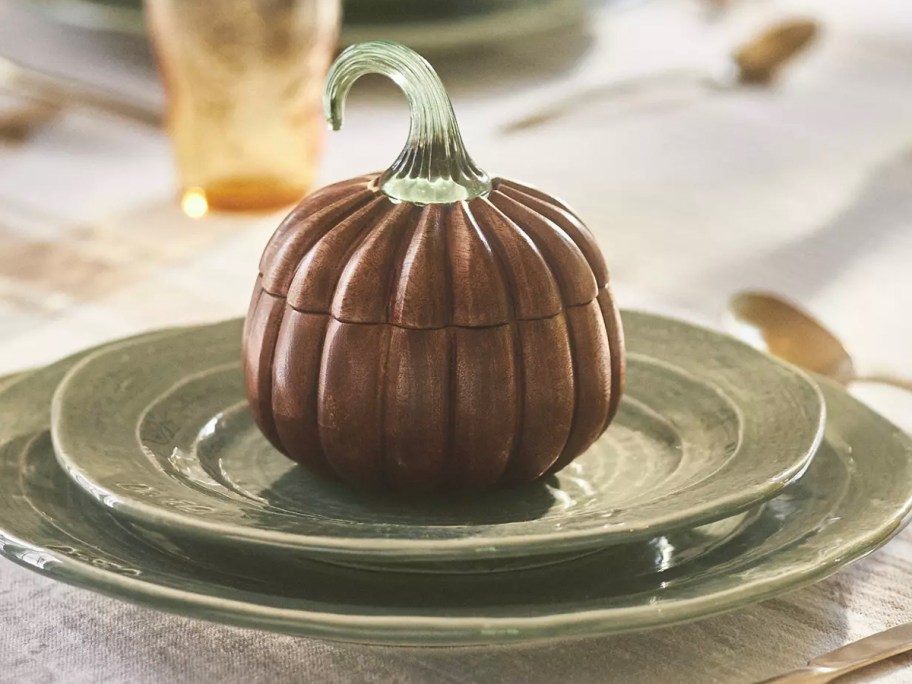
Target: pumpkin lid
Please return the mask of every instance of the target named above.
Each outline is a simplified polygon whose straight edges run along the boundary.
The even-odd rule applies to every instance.
[[[380,175],[369,175],[329,186],[304,201],[279,227],[263,254],[260,266],[262,289],[285,300],[290,307],[306,313],[328,313],[340,321],[358,323],[385,323],[408,328],[431,329],[449,326],[484,327],[554,316],[566,308],[590,303],[609,280],[604,260],[590,232],[570,210],[553,198],[513,181],[496,178],[488,195],[457,203],[420,205],[392,201],[377,190]]]
[[[542,192],[506,179],[492,179],[468,157],[449,98],[433,68],[420,55],[396,43],[375,41],[353,45],[342,53],[328,75],[324,99],[325,114],[333,129],[341,128],[344,101],[354,81],[372,71],[391,77],[407,95],[412,123],[405,147],[390,169],[328,186],[305,199],[282,223],[265,249],[260,266],[262,288],[301,312],[329,314],[343,322],[394,325],[407,328],[486,327],[555,316],[567,307],[590,304],[609,280],[603,258],[590,232],[564,204]]]

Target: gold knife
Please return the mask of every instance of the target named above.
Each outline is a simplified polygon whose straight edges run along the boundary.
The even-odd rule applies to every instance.
[[[912,623],[907,623],[872,635],[839,648],[829,653],[810,660],[806,666],[785,674],[765,680],[758,684],[818,684],[831,681],[857,669],[863,668],[902,653],[912,650]]]

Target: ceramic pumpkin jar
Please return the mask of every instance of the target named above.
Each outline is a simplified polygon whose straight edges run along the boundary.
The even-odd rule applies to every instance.
[[[277,448],[308,469],[358,485],[404,491],[476,490],[528,482],[565,466],[598,438],[616,413],[623,386],[624,356],[621,323],[609,290],[605,262],[590,232],[565,204],[538,190],[507,179],[490,178],[466,154],[449,99],[431,65],[411,50],[393,43],[373,42],[354,45],[341,54],[328,77],[324,104],[333,129],[341,128],[344,100],[354,81],[368,72],[382,73],[396,80],[408,98],[412,123],[404,151],[387,171],[335,183],[307,197],[279,226],[263,253],[244,332],[243,356],[248,400],[258,427]]]

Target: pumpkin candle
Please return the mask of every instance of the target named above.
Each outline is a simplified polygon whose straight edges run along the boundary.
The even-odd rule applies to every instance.
[[[590,232],[564,204],[540,191],[510,180],[489,177],[467,155],[449,99],[435,72],[423,58],[402,45],[378,41],[352,45],[339,56],[328,77],[323,103],[332,128],[341,128],[345,98],[353,83],[365,73],[382,73],[397,82],[408,99],[411,121],[407,143],[391,168],[331,185],[306,198],[281,224],[264,249],[244,332],[243,356],[248,400],[258,427],[277,448],[311,470],[358,485],[407,492],[477,490],[529,482],[568,464],[603,433],[616,412],[623,387],[624,355],[620,319],[610,293],[604,260]]]

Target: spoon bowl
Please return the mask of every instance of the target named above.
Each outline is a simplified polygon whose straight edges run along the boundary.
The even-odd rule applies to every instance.
[[[769,293],[746,291],[737,294],[730,300],[725,322],[729,332],[751,345],[804,369],[826,376],[846,385],[857,377],[851,356],[836,336],[815,319],[787,300]]]

